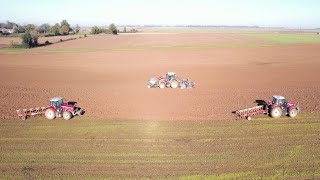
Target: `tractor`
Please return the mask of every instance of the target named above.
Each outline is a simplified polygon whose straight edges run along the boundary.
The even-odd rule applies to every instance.
[[[298,114],[300,110],[298,104],[298,103],[289,102],[282,96],[277,96],[275,95],[271,97],[269,102],[265,102],[264,100],[255,100],[258,104],[258,106],[253,107],[239,110],[232,112],[237,115],[237,119],[247,118],[245,119],[250,120],[251,120],[253,115],[262,114],[267,114],[271,116],[273,118],[280,118],[283,114],[287,115],[292,118],[296,117]]]
[[[162,76],[158,78],[150,78],[148,82],[148,88],[154,88],[158,87],[162,89],[164,89],[165,87],[178,88],[180,85],[180,88],[184,89],[185,88],[192,88],[194,85],[195,84],[187,79],[181,80],[179,80],[179,79],[174,72],[169,72],[164,76]]]
[[[282,96],[272,96],[267,104],[270,116],[273,118],[280,118],[284,113],[284,115],[288,115],[289,117],[293,118],[297,116],[299,111],[299,107],[297,103],[290,102],[287,100]]]
[[[83,114],[83,110],[81,108],[75,107],[75,102],[74,104],[64,103],[64,102],[63,98],[57,97],[50,99],[50,105],[45,111],[45,117],[50,120],[54,119],[57,117],[62,117],[66,120],[69,120],[74,116]]]
[[[169,72],[164,76],[162,76],[158,78],[151,78],[148,82],[148,88],[157,87],[161,87],[159,88],[164,89],[166,87],[177,88],[179,86],[179,82],[178,82],[176,74],[173,72]]]

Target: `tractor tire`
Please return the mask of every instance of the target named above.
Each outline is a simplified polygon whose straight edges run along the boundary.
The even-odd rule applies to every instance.
[[[178,82],[175,80],[173,80],[170,85],[172,89],[173,87],[174,89],[178,87]]]
[[[54,110],[53,110],[49,108],[49,110],[48,108],[45,112],[45,116],[48,120],[52,120],[56,118],[56,114],[55,114]]]
[[[72,118],[72,114],[68,111],[64,111],[66,112],[63,112],[63,118],[66,120],[70,120]]]
[[[297,116],[298,115],[298,111],[295,107],[294,109],[290,109],[289,112],[289,117],[293,118]]]
[[[282,109],[279,107],[275,107],[271,110],[270,114],[272,118],[280,118],[282,115]]]
[[[165,83],[162,82],[160,83],[159,84],[160,89],[164,89],[166,87]]]

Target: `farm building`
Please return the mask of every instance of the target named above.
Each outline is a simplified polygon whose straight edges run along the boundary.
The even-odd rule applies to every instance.
[[[0,34],[12,34],[13,33],[13,29],[10,29],[0,28]]]

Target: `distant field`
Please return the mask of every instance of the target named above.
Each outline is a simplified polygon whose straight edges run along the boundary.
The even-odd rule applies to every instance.
[[[121,51],[160,49],[185,49],[224,48],[251,47],[300,44],[320,44],[320,36],[313,34],[294,34],[263,32],[256,33],[256,31],[249,33],[245,30],[239,31],[236,33],[230,33],[222,31],[205,31],[204,29],[198,33],[194,30],[187,30],[187,31],[175,29],[165,31],[161,31],[158,33],[152,33],[153,31],[147,33],[127,34],[121,34],[117,36],[104,35],[94,36],[85,40],[85,38],[79,41],[59,43],[59,45],[52,45],[47,47],[32,49],[32,51],[65,52],[84,52],[107,51],[112,51],[123,50]],[[23,49],[15,49],[7,48],[13,43],[20,43],[20,38],[14,37],[0,37],[0,52],[13,52],[26,51]],[[70,38],[78,38],[83,35],[69,35],[71,36],[42,37],[38,40],[41,44],[48,40],[49,42],[54,43]]]
[[[79,118],[75,118],[70,121],[59,120],[49,121],[42,118],[30,119],[26,121],[18,120],[0,120],[0,141],[1,145],[0,152],[0,179],[44,179],[48,178],[63,179],[129,178],[136,179],[144,178],[187,179],[235,179],[239,178],[254,179],[320,179],[320,150],[319,141],[320,115],[314,114],[303,114],[296,119],[284,118],[277,120],[266,118],[249,121],[243,120],[215,121],[131,121]]]
[[[320,43],[320,36],[318,35],[312,34],[314,35],[308,34],[246,34],[246,36],[259,38],[262,39],[271,40],[272,42],[272,44],[295,44],[315,44]]]
[[[140,31],[138,32],[147,33],[234,33],[236,34],[245,32],[250,33],[264,33],[268,34],[276,32],[279,33],[291,34],[292,33],[296,34],[300,33],[307,34],[316,34],[317,30],[309,29],[302,30],[300,29],[293,29],[273,28],[252,28],[228,27],[148,27],[150,28],[146,27],[140,28],[142,27],[135,27]]]

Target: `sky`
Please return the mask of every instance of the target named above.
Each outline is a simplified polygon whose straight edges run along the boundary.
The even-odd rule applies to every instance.
[[[120,25],[242,25],[251,26],[255,25],[263,27],[308,28],[320,28],[320,0],[40,0],[0,0],[1,7],[0,18],[0,22],[8,20],[23,24],[33,23],[36,24],[48,23],[53,24],[61,21],[65,18],[71,24],[79,24],[83,26],[100,25],[106,25],[113,23]]]

